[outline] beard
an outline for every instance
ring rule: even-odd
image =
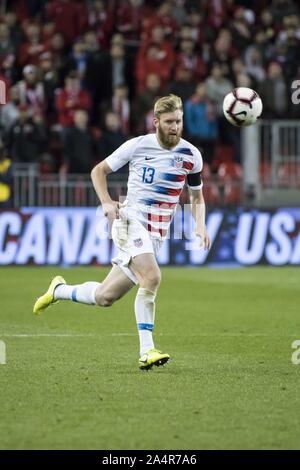
[[[171,134],[164,132],[160,125],[159,125],[157,129],[159,139],[162,144],[165,148],[172,148],[176,146],[179,142],[182,134],[182,130],[181,130],[175,134]]]

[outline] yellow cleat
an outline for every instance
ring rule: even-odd
[[[139,368],[142,370],[147,370],[151,369],[154,365],[156,366],[160,366],[165,364],[170,358],[171,357],[167,354],[162,352],[156,349],[151,349],[146,353],[142,356],[140,357],[139,362]]]
[[[37,315],[38,315],[51,305],[58,302],[54,300],[54,291],[57,286],[62,284],[66,284],[66,282],[64,278],[60,276],[55,276],[52,280],[47,291],[43,295],[38,298],[34,305],[33,309],[33,313]]]

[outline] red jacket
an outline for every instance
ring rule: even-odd
[[[161,81],[162,88],[167,85],[167,83],[171,77],[172,67],[165,61],[165,57],[162,51],[162,55],[161,59],[157,59],[151,58],[146,57],[141,60],[137,60],[136,67],[137,93],[144,92],[147,75],[154,73],[160,77]]]
[[[47,17],[55,23],[56,30],[64,35],[65,40],[67,44],[70,44],[74,39],[82,34],[86,30],[88,22],[87,15],[84,3],[80,4],[74,2],[70,0],[66,2],[59,0],[54,0],[48,3],[47,12]]]
[[[67,127],[73,125],[73,118],[75,110],[80,109],[84,109],[88,111],[91,106],[91,101],[89,93],[85,90],[79,90],[78,93],[72,93],[64,89],[62,89],[57,91],[55,100],[55,104],[58,115],[58,121],[63,127]]]

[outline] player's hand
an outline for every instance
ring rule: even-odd
[[[121,206],[121,203],[116,201],[111,200],[110,202],[104,203],[102,205],[103,212],[106,217],[107,217],[112,224],[113,220],[117,219],[120,217],[119,210]]]
[[[206,230],[206,226],[202,228],[197,230],[196,233],[197,240],[199,240],[199,248],[204,248],[205,250],[209,250],[211,246],[211,242]]]

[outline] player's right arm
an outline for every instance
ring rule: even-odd
[[[113,220],[119,217],[119,211],[120,203],[112,200],[109,194],[107,184],[107,175],[111,173],[112,170],[105,160],[98,164],[94,167],[91,173],[91,177],[93,184],[95,190],[101,202],[104,214],[109,220]]]
[[[124,143],[103,161],[95,166],[92,171],[91,176],[94,188],[101,202],[104,214],[112,221],[114,219],[119,217],[119,211],[120,203],[112,200],[109,194],[107,184],[107,175],[112,172],[115,172],[129,162],[138,143],[140,138],[133,138]]]

